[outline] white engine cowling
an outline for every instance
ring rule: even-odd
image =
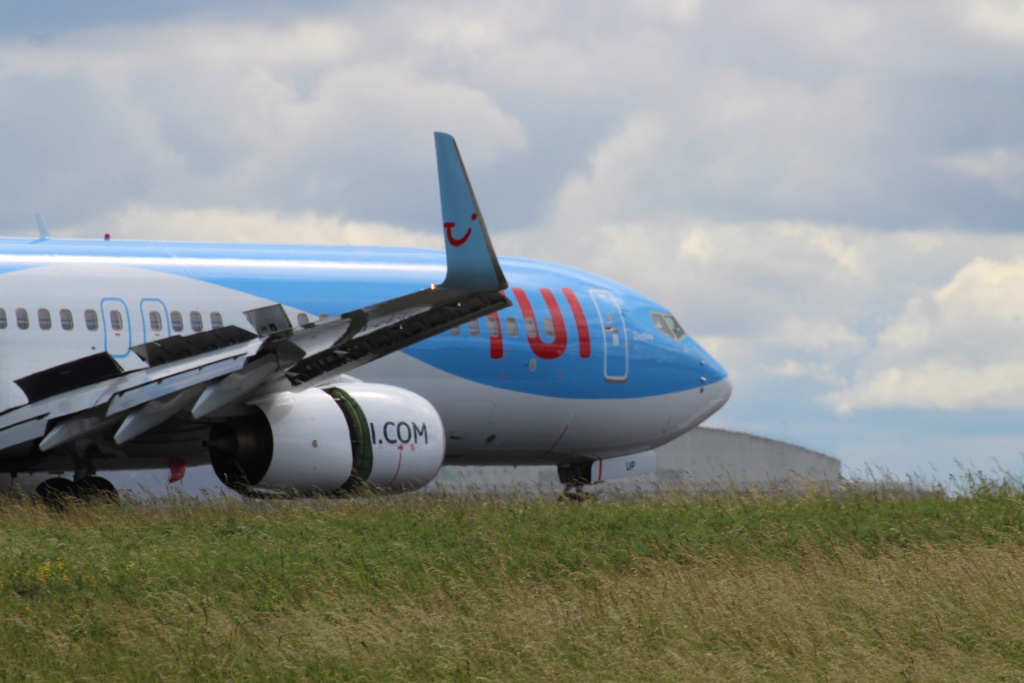
[[[387,385],[353,383],[306,390],[298,393],[275,393],[254,401],[255,415],[215,426],[210,441],[211,461],[218,476],[227,485],[249,495],[343,495],[365,487],[394,493],[420,488],[436,476],[445,455],[445,434],[439,414],[427,400],[413,392]]]

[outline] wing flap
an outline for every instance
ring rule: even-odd
[[[244,367],[248,359],[243,353],[226,358],[212,359],[199,365],[194,365],[178,369],[174,374],[164,376],[117,392],[108,403],[107,415],[111,415],[124,412],[149,402],[163,399],[184,389],[211,381],[230,374]]]
[[[22,420],[0,427],[0,450],[10,448],[42,438],[46,434],[48,412],[43,412],[35,415],[25,415]]]
[[[90,410],[83,411],[55,422],[47,431],[45,436],[39,443],[40,450],[45,452],[87,436],[99,433],[116,425],[119,420],[119,416],[105,416],[103,407],[98,407]]]
[[[250,363],[240,370],[206,386],[202,393],[190,409],[192,416],[198,419],[203,418],[220,409],[247,396],[279,369],[278,359],[274,356],[265,356]]]
[[[122,444],[136,437],[161,424],[178,412],[191,406],[203,389],[203,385],[194,385],[173,394],[147,403],[135,408],[123,419],[114,436],[114,443]]]
[[[237,346],[256,338],[254,333],[235,326],[227,326],[185,336],[177,335],[135,346],[130,349],[151,367],[155,367],[176,361],[192,358],[212,352]]]
[[[123,374],[123,370],[113,357],[106,353],[93,354],[16,380],[16,384],[21,388],[30,402],[37,402],[53,396],[94,384],[101,381],[114,378]]]

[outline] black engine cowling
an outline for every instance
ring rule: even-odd
[[[366,487],[393,493],[422,487],[436,476],[445,455],[445,435],[440,416],[427,400],[413,392],[387,385],[353,383],[306,390],[301,392],[271,394],[253,402],[253,414],[214,426],[210,442],[211,462],[218,477],[229,487],[249,495],[342,495]]]

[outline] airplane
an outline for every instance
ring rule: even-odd
[[[429,484],[443,465],[551,465],[567,489],[655,471],[656,448],[706,420],[729,400],[732,385],[725,369],[691,337],[665,307],[617,282],[573,268],[523,258],[497,258],[454,137],[435,132],[445,251],[392,248],[232,244],[53,239],[38,215],[39,239],[0,239],[0,489],[37,491],[48,502],[118,494],[102,471],[165,469],[174,482],[195,466],[210,464],[222,483],[246,496],[348,496],[361,491],[404,492]]]

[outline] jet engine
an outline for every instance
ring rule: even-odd
[[[250,496],[299,495],[343,495],[362,489],[397,492],[420,488],[432,480],[440,469],[445,453],[445,434],[439,414],[426,399],[410,391],[388,385],[354,383],[266,395],[252,402],[253,414],[216,425],[210,435],[210,460],[218,477],[228,486]]]

